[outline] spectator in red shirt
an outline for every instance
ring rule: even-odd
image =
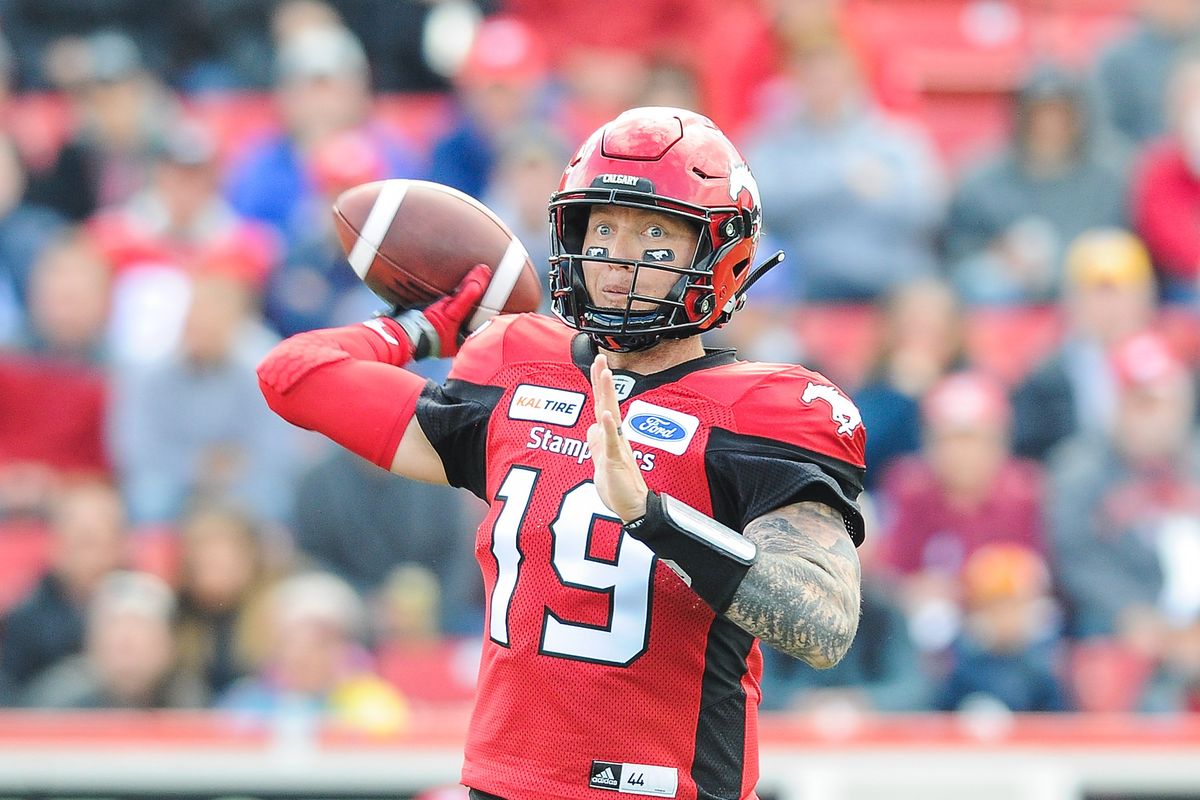
[[[1010,448],[1011,410],[1003,389],[984,374],[967,372],[951,375],[933,387],[922,402],[924,441],[922,454],[899,462],[884,479],[884,501],[890,503],[890,517],[885,548],[891,566],[900,576],[902,594],[919,647],[940,649],[948,644],[959,628],[961,593],[959,577],[968,558],[982,546],[997,542],[1018,543],[1040,552],[1044,551],[1041,515],[1042,474],[1037,464],[1013,458]]]
[[[1171,132],[1167,137],[1149,146],[1141,157],[1132,182],[1132,208],[1135,227],[1146,243],[1159,271],[1165,299],[1185,301],[1197,297],[1197,279],[1200,274],[1200,55],[1193,53],[1178,63],[1172,75],[1167,94],[1167,110]]]

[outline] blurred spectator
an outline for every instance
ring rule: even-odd
[[[113,457],[121,475],[133,520],[138,524],[168,522],[182,513],[190,500],[208,499],[239,504],[263,520],[282,521],[290,513],[295,465],[294,437],[261,400],[254,369],[269,341],[253,319],[254,291],[241,279],[224,274],[214,267],[191,282],[191,299],[178,350],[163,362],[118,373],[110,419]]]
[[[953,648],[953,665],[934,704],[936,709],[970,711],[996,703],[1013,712],[1043,712],[1068,710],[1063,678],[1062,648],[1048,570],[1040,554],[1017,544],[990,544],[979,549],[965,562],[962,580],[966,616],[962,631]]]
[[[556,191],[562,174],[562,166],[570,156],[562,139],[551,130],[543,127],[513,130],[500,144],[495,171],[482,199],[509,227],[526,248],[544,286],[548,287],[549,255],[549,242],[546,232],[546,207],[550,194]],[[541,313],[550,314],[550,292],[543,291]]]
[[[463,500],[451,489],[398,477],[339,447],[303,475],[297,487],[293,528],[298,549],[320,565],[348,581],[365,595],[380,589],[398,564],[409,563],[425,566],[436,575],[441,588],[442,628],[462,632],[464,624],[474,626],[481,592],[480,576],[473,559],[474,538]]]
[[[70,48],[61,80],[70,84],[63,87],[76,102],[80,128],[60,150],[56,162],[47,171],[31,176],[29,200],[55,209],[72,220],[82,220],[98,208],[120,204],[133,196],[145,183],[154,152],[168,123],[178,115],[173,100],[143,63],[137,45],[125,34],[108,31],[63,46]]]
[[[698,78],[691,64],[683,58],[660,55],[649,62],[644,86],[641,95],[634,104],[638,106],[659,106],[681,108],[710,115],[698,82]]]
[[[21,315],[27,303],[28,285],[33,266],[41,252],[62,229],[64,220],[50,209],[32,204],[25,199],[29,181],[14,143],[6,137],[0,137],[0,343],[9,338],[21,321]]]
[[[254,672],[265,654],[263,601],[269,576],[265,553],[254,523],[244,514],[230,508],[208,505],[193,509],[181,522],[182,546],[178,595],[180,606],[177,627],[179,662],[185,669],[199,677],[214,696],[224,691],[237,680]]]
[[[884,497],[890,504],[890,523],[885,537],[888,563],[901,576],[901,589],[916,643],[924,650],[937,650],[947,645],[957,631],[962,593],[959,579],[964,565],[974,552],[988,543],[1004,542],[1020,544],[1039,552],[1043,550],[1042,475],[1036,464],[1015,459],[1010,454],[1011,411],[1002,387],[982,373],[967,372],[949,375],[932,388],[921,401],[924,439],[922,455],[899,461],[884,480]]]
[[[928,704],[929,687],[919,655],[909,635],[907,621],[895,593],[895,587],[880,563],[880,538],[871,530],[875,521],[868,516],[869,534],[858,550],[864,576],[861,614],[857,636],[843,660],[830,670],[807,669],[797,660],[768,647],[763,647],[763,710],[803,709],[809,711],[835,710],[847,707],[862,711],[898,712],[923,710]]]
[[[24,696],[23,704],[31,707],[89,709],[132,709],[199,708],[207,702],[207,692],[198,677],[177,667],[172,632],[176,603],[169,586],[159,578],[146,573],[114,572],[104,578],[89,604],[86,625],[86,648],[80,655],[71,656],[51,667],[34,682]]]
[[[106,375],[100,368],[108,303],[108,267],[82,237],[70,233],[43,250],[33,267],[30,283],[28,324],[14,343],[21,349],[0,353],[0,517],[40,516],[62,479],[109,472],[105,428],[108,388]]]
[[[957,285],[968,303],[1044,303],[1058,297],[1062,278],[1059,267],[1066,244],[1087,229],[1123,225],[1126,218],[1126,183],[1121,170],[1097,143],[1082,81],[1054,66],[1036,68],[1014,98],[1012,140],[1006,151],[990,157],[967,172],[952,198],[945,234],[945,249]]]
[[[24,352],[66,364],[99,365],[106,361],[105,334],[109,309],[110,267],[89,240],[78,231],[62,231],[56,240],[42,250],[31,267],[28,296],[28,321],[18,343]]]
[[[474,197],[480,197],[491,179],[500,142],[536,119],[547,76],[547,65],[542,43],[530,26],[511,17],[492,17],[480,26],[468,54],[455,79],[458,96],[461,100],[461,118],[457,126],[432,144],[430,174],[432,180],[452,186]]]
[[[1162,338],[1144,332],[1115,347],[1112,356],[1119,389],[1116,423],[1111,437],[1101,439],[1080,437],[1063,446],[1052,461],[1052,491],[1057,500],[1049,509],[1049,526],[1053,533],[1058,574],[1070,613],[1071,631],[1078,637],[1110,639],[1159,667],[1141,706],[1158,710],[1179,710],[1188,692],[1195,698],[1200,684],[1200,596],[1194,576],[1200,568],[1200,448],[1193,425],[1196,398],[1192,376]]]
[[[378,731],[394,731],[406,725],[408,711],[405,699],[373,673],[367,652],[361,644],[366,616],[360,599],[349,585],[332,575],[316,572],[297,575],[278,584],[268,596],[269,625],[267,662],[259,675],[237,682],[219,701],[220,707],[261,719],[297,716],[300,721],[327,716],[343,724]]]
[[[1163,133],[1166,127],[1165,102],[1166,89],[1172,65],[1182,50],[1200,36],[1200,5],[1193,0],[1138,0],[1139,20],[1131,31],[1108,47],[1097,59],[1095,67],[1101,109],[1114,129],[1136,145]]]
[[[796,294],[814,300],[860,300],[876,298],[902,283],[933,272],[936,265],[932,239],[942,213],[942,189],[938,163],[927,138],[921,132],[885,118],[873,104],[852,53],[836,31],[830,28],[817,31],[793,53],[792,70],[799,107],[786,118],[762,120],[761,132],[750,141],[747,154],[750,162],[772,165],[756,174],[764,205],[764,226],[790,257],[781,269],[795,271]]]
[[[376,89],[381,92],[441,92],[447,89],[446,77],[455,58],[461,58],[465,49],[465,29],[485,15],[494,14],[504,3],[499,0],[443,0],[431,3],[424,0],[330,0],[346,26],[362,39],[369,59]]]
[[[241,218],[220,194],[216,143],[210,131],[197,123],[181,122],[171,128],[155,148],[153,169],[146,185],[124,205],[101,211],[89,221],[87,230],[115,269],[110,331],[113,359],[119,363],[148,363],[164,357],[176,347],[186,315],[189,276],[208,270],[230,271],[257,288],[263,285],[280,255],[277,237],[268,226]]]
[[[388,177],[411,177],[418,174],[414,159],[397,140],[370,119],[372,99],[366,57],[359,41],[343,27],[303,27],[277,44],[276,67],[276,97],[283,117],[285,130],[251,147],[230,172],[227,189],[231,203],[242,214],[272,224],[289,240],[300,234],[308,218],[296,219],[296,213],[313,194],[314,188],[304,165],[313,148],[328,136],[342,130],[360,129],[375,141],[383,155]]]
[[[426,567],[410,563],[396,566],[376,595],[374,605],[376,648],[381,676],[398,688],[405,698],[414,704],[444,705],[449,704],[469,705],[474,696],[480,657],[480,643],[475,636],[449,637],[441,635],[440,617],[441,591],[437,577]]]
[[[55,496],[50,518],[53,541],[52,565],[29,596],[12,609],[4,623],[4,639],[0,654],[0,688],[7,694],[4,703],[12,704],[39,673],[60,659],[79,652],[83,647],[85,610],[105,577],[122,566],[125,558],[125,512],[115,487],[97,482],[83,482],[66,486]]]
[[[1200,568],[1187,553],[1194,538],[1200,547],[1198,461],[1193,429],[1195,391],[1188,371],[1162,338],[1144,332],[1118,345],[1111,353],[1118,389],[1116,423],[1110,437],[1079,437],[1064,446],[1051,462],[1055,502],[1050,508],[1050,527],[1055,537],[1058,571],[1067,597],[1071,600],[1075,632],[1082,636],[1126,633],[1133,637],[1145,632],[1127,627],[1127,615],[1138,613],[1165,621],[1187,622],[1200,610],[1200,599],[1190,587],[1196,583],[1185,576]]]
[[[723,130],[730,131],[744,123],[754,103],[753,89],[771,74],[776,49],[766,3],[756,0],[616,0],[605,3],[583,3],[572,0],[506,0],[502,7],[533,26],[546,43],[558,73],[580,103],[572,130],[582,136],[636,101],[644,84],[646,62],[662,56],[693,58],[704,106],[696,110],[711,116]],[[613,101],[622,108],[612,110]]]
[[[1187,221],[1200,218],[1200,50],[1190,52],[1180,60],[1171,74],[1167,96],[1170,136],[1147,147],[1140,159],[1133,179],[1132,202],[1135,227],[1144,240],[1160,273],[1164,299],[1178,301],[1192,301],[1198,297],[1197,283],[1200,278],[1200,226]]]
[[[864,385],[852,393],[870,433],[867,446],[870,486],[876,486],[896,458],[917,451],[920,446],[920,400],[933,385],[949,372],[964,367],[965,319],[957,297],[949,285],[937,279],[930,278],[900,285],[885,300],[885,327],[878,359]]]
[[[272,37],[276,48],[306,30],[317,28],[341,28],[346,25],[339,11],[330,3],[323,0],[282,0],[276,3],[269,21]]]
[[[1149,327],[1155,314],[1155,281],[1148,253],[1136,236],[1119,229],[1098,229],[1081,234],[1071,245],[1065,257],[1065,286],[1062,300],[1068,328],[1062,344],[1014,391],[1014,450],[1018,455],[1044,460],[1056,444],[1073,435],[1104,436],[1110,432],[1116,410],[1116,386],[1107,353],[1113,344]]]
[[[169,60],[166,32],[170,24],[169,15],[148,14],[142,0],[10,0],[6,0],[3,10],[5,35],[10,38],[16,51],[16,62],[20,68],[18,77],[21,88],[43,90],[55,88],[53,67],[47,65],[47,57],[57,43],[103,30],[119,31],[145,53],[151,69],[161,73]]]
[[[270,87],[272,55],[269,21],[277,0],[185,0],[177,1],[167,17],[170,62],[166,74],[173,85],[187,93],[252,89],[261,90]]]
[[[282,265],[271,273],[264,297],[264,315],[274,330],[284,337],[316,328],[334,327],[366,318],[382,306],[382,301],[368,290],[350,266],[338,236],[330,209],[342,191],[366,182],[381,180],[388,176],[384,154],[376,141],[359,129],[333,133],[315,146],[306,165],[314,188],[313,196],[297,208],[296,218],[306,220],[291,239]]]

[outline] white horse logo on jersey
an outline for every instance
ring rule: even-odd
[[[833,386],[809,382],[801,397],[802,402],[810,405],[817,399],[823,400],[830,406],[833,421],[839,424],[837,430],[839,435],[852,436],[854,432],[862,423],[860,412],[850,399]]]

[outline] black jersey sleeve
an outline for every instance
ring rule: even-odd
[[[486,473],[486,446],[490,416],[504,390],[498,387],[478,385],[464,381],[451,379],[444,386],[430,382],[417,400],[416,417],[425,435],[440,457],[449,483],[453,486],[467,489],[482,499],[487,499]]]
[[[863,471],[847,463],[782,442],[714,428],[710,433],[705,459],[710,493],[715,517],[723,523],[740,531],[756,518],[787,505],[808,501],[822,502],[842,512],[849,533],[856,546],[862,543],[865,524],[857,500],[862,490]]]

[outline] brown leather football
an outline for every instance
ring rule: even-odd
[[[496,313],[513,313],[537,310],[541,299],[541,282],[524,246],[492,211],[477,200],[451,187],[422,180],[391,179],[358,185],[339,195],[332,208],[340,240],[352,268],[375,294],[398,308],[419,308],[451,293],[473,266],[482,262],[493,269],[493,278],[469,327],[473,328]]]

